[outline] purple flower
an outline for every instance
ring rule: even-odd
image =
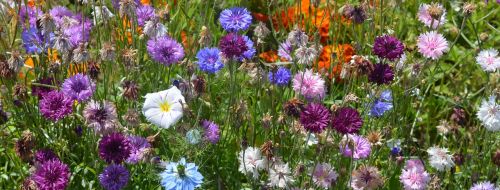
[[[92,100],[85,107],[83,111],[83,115],[88,126],[88,127],[93,128],[96,133],[101,134],[107,134],[114,131],[117,126],[118,121],[117,120],[116,106],[112,103],[107,101],[103,101],[102,103]]]
[[[145,23],[146,21],[150,20],[155,17],[155,10],[152,6],[146,5],[145,6],[141,6],[136,9],[136,13],[138,25],[142,27]]]
[[[338,175],[337,173],[331,165],[327,163],[323,163],[321,164],[317,164],[313,171],[312,175],[313,177],[313,182],[317,185],[315,186],[321,187],[325,189],[329,189],[331,187],[332,183],[336,182]]]
[[[476,183],[469,189],[472,190],[499,190],[499,188],[497,188],[496,189],[495,184],[494,184],[488,181],[481,181],[483,182]]]
[[[197,64],[199,65],[200,70],[210,73],[215,73],[223,68],[224,66],[220,57],[219,58],[220,50],[217,48],[205,48],[200,50],[199,50],[196,56],[198,60]]]
[[[238,7],[231,7],[233,8],[223,10],[220,15],[219,20],[220,23],[224,29],[225,30],[229,32],[236,32],[240,30],[244,30],[248,29],[252,21],[252,17],[250,13],[246,8]]]
[[[94,92],[96,87],[95,85],[91,80],[89,76],[78,73],[78,74],[66,79],[62,85],[62,90],[65,95],[73,100],[78,100],[76,101],[82,102],[87,101],[92,96]]]
[[[249,60],[252,59],[256,52],[256,49],[254,48],[254,44],[252,40],[246,36],[243,36],[244,42],[245,40],[245,44],[247,48],[247,49],[239,59],[241,62],[244,58],[245,59]]]
[[[99,143],[99,156],[108,163],[120,163],[122,162],[130,156],[132,148],[132,146],[129,140],[121,134],[119,133],[111,133],[111,134],[104,136]]]
[[[202,123],[202,125],[205,130],[204,134],[204,138],[213,144],[216,144],[219,140],[220,135],[219,126],[213,122],[212,121],[204,120]]]
[[[270,71],[268,75],[268,78],[270,82],[279,86],[286,86],[289,82],[291,78],[291,71],[288,69],[284,67],[280,67],[274,72]]]
[[[363,121],[358,111],[355,109],[347,107],[344,107],[337,110],[334,115],[332,121],[333,128],[337,130],[340,133],[345,134],[349,134],[358,133],[363,123]]]
[[[39,108],[42,115],[46,118],[55,121],[57,121],[68,115],[73,111],[72,109],[73,101],[62,93],[54,90],[46,94],[43,98],[39,103]]]
[[[235,33],[230,33],[220,39],[219,43],[219,47],[222,53],[225,57],[230,59],[234,58],[238,58],[245,55],[243,54],[249,49],[244,38],[241,36]]]
[[[377,36],[374,42],[373,51],[374,54],[381,58],[385,58],[391,61],[393,61],[400,58],[403,54],[404,46],[398,39],[392,36],[386,35],[378,37]]]
[[[391,67],[387,64],[384,64],[380,63],[378,64],[374,64],[374,68],[373,71],[371,71],[368,77],[369,81],[373,83],[375,83],[379,85],[384,84],[390,84],[392,81],[394,77],[394,73]]]
[[[391,91],[387,90],[383,92],[382,93],[380,97],[381,98],[376,99],[372,105],[371,104],[371,109],[369,115],[372,116],[376,117],[380,117],[386,112],[392,109],[393,108]]]
[[[156,39],[150,39],[147,43],[147,49],[149,54],[153,59],[154,60],[164,65],[168,66],[175,63],[179,62],[183,57],[184,59],[184,50],[183,48],[178,42],[171,38],[167,36],[163,36]]]
[[[63,6],[57,6],[53,8],[52,8],[49,13],[54,20],[57,26],[59,27],[61,26],[63,22],[63,18],[66,17],[73,17],[73,13],[67,8]]]
[[[69,27],[62,30],[64,35],[69,36],[69,40],[74,48],[80,44],[80,43],[84,43],[87,42],[90,38],[90,31],[92,27],[91,23],[86,19],[85,23],[83,25],[80,23],[70,26]]]
[[[42,86],[32,85],[31,87],[32,91],[32,95],[34,95],[38,96],[39,99],[42,99],[44,95],[52,91],[53,89],[48,87]],[[56,86],[58,82],[54,81],[54,79],[49,77],[50,78],[43,78],[36,81],[36,83],[47,85],[51,85]]]
[[[30,28],[33,27],[33,28],[37,27],[37,17],[43,14],[43,12],[41,9],[37,8],[33,8],[29,6],[23,5],[21,5],[19,15],[20,21],[24,29],[26,27],[25,23],[28,22]]]
[[[291,53],[293,49],[291,43],[287,40],[279,45],[278,52],[278,56],[287,60],[290,61],[292,60]]]
[[[311,103],[304,107],[304,108],[300,115],[300,122],[308,132],[319,133],[320,133],[329,125],[330,121],[330,117],[331,115],[328,109],[321,104],[317,103]]]
[[[67,165],[63,163],[57,159],[53,159],[55,160],[50,160],[45,162],[38,167],[32,177],[36,184],[39,190],[62,190],[66,188],[70,177],[70,172]]]
[[[127,158],[126,162],[129,163],[133,164],[137,163],[143,159],[147,150],[147,149],[151,147],[150,143],[148,142],[146,138],[139,136],[134,136],[132,135],[127,137],[131,144],[131,153],[129,157]]]
[[[26,53],[30,54],[33,53],[40,53],[42,52],[42,48],[43,40],[41,35],[35,27],[31,27],[28,29],[24,29],[21,35],[22,41],[23,41],[23,45],[26,51]]]
[[[42,164],[48,161],[55,160],[59,160],[59,157],[50,149],[40,149],[42,150],[38,150],[35,154],[35,162]]]
[[[124,166],[115,164],[110,164],[112,165],[107,166],[104,170],[99,176],[99,181],[102,187],[107,190],[119,190],[124,188],[127,184],[130,176],[128,171]]]
[[[371,151],[371,145],[369,141],[361,136],[355,135],[348,135],[348,138],[344,138],[340,144],[340,150],[344,156],[348,157],[352,157],[354,159],[366,158],[370,155]]]

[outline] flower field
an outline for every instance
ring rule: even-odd
[[[480,190],[500,190],[500,0],[445,1],[441,0],[110,0],[1,0],[0,9],[0,189],[43,190],[82,189],[156,189],[179,190],[208,189],[226,190],[273,189],[302,190],[322,189],[387,190],[461,189]]]

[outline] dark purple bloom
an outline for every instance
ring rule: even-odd
[[[34,173],[32,177],[36,184],[39,190],[62,190],[66,188],[70,177],[70,172],[67,165],[63,163],[57,159],[53,159],[55,160],[50,160],[45,162],[38,167]]]
[[[386,35],[378,37],[377,36],[374,42],[373,51],[374,54],[381,58],[385,58],[390,60],[393,61],[400,58],[403,54],[404,46],[402,42],[401,42],[396,38],[392,36]]]
[[[332,122],[333,128],[337,130],[340,133],[345,134],[349,134],[358,133],[363,123],[362,119],[359,114],[357,110],[352,108],[346,107],[342,107],[336,111],[333,117]]]
[[[126,162],[134,164],[139,162],[139,161],[143,160],[144,156],[145,152],[146,154],[147,149],[151,147],[150,143],[148,142],[146,138],[139,136],[129,136],[127,137],[131,144],[131,153],[129,157],[127,158]]]
[[[54,90],[46,94],[43,98],[39,103],[39,108],[41,113],[45,118],[50,119],[54,121],[57,121],[68,115],[73,111],[72,109],[73,101],[62,93]]]
[[[44,95],[52,91],[53,89],[48,87],[35,85],[32,85],[31,87],[32,91],[32,95],[34,95],[38,96],[39,99],[42,99]],[[50,78],[43,78],[36,81],[36,83],[47,85],[49,85],[56,86],[58,82],[54,81],[54,79],[49,77]]]
[[[221,51],[225,57],[230,59],[234,58],[238,58],[244,55],[244,54],[248,49],[245,39],[241,36],[235,33],[230,33],[220,39],[219,46]]]
[[[375,64],[374,67],[373,71],[369,74],[368,78],[370,82],[375,83],[380,85],[383,84],[390,84],[392,81],[394,77],[394,73],[391,67],[387,64],[378,63],[380,64]]]
[[[319,133],[321,133],[329,124],[331,115],[328,109],[321,104],[317,103],[311,103],[305,107],[304,108],[300,115],[300,122],[308,132]]]
[[[74,129],[74,131],[78,137],[82,136],[83,132],[83,129],[81,125],[77,125]]]
[[[62,85],[62,90],[65,95],[73,100],[78,100],[76,101],[82,102],[87,101],[92,96],[94,92],[96,87],[95,85],[91,80],[89,76],[78,73],[78,74],[66,79]]]
[[[167,36],[163,36],[156,39],[150,39],[147,43],[147,49],[149,54],[152,58],[154,60],[164,65],[168,66],[175,63],[179,62],[183,57],[184,59],[184,50],[183,48],[178,42],[171,38]]]
[[[247,48],[247,49],[239,59],[241,62],[243,59],[247,59],[248,60],[253,58],[253,57],[256,53],[256,49],[254,47],[254,43],[249,37],[245,36],[243,36],[244,42],[245,40],[245,44]]]
[[[210,73],[215,73],[223,68],[224,65],[219,55],[220,51],[218,48],[206,48],[199,50],[196,56],[198,60],[197,64],[199,65],[200,70]]]
[[[104,136],[99,143],[99,154],[102,159],[109,163],[120,163],[122,162],[130,156],[132,148],[132,146],[130,142],[126,137],[119,133],[111,133],[111,134]]]
[[[125,167],[121,165],[112,164],[108,166],[104,169],[104,170],[99,176],[99,180],[102,187],[107,190],[119,190],[124,188],[127,184],[130,176],[128,171]]]
[[[53,160],[59,160],[59,157],[50,149],[40,149],[42,150],[38,150],[35,154],[35,161],[40,164],[42,164],[48,161]]]
[[[286,86],[289,82],[291,78],[291,71],[288,69],[284,67],[279,67],[275,72],[271,71],[269,72],[268,77],[268,78],[270,82],[279,86]]]
[[[146,5],[145,6],[141,6],[136,9],[136,14],[139,27],[140,26],[144,26],[145,22],[150,20],[155,17],[155,10],[152,6]]]
[[[202,125],[205,130],[204,134],[204,138],[213,144],[216,144],[218,141],[220,137],[220,135],[219,126],[211,121],[205,120],[202,123]]]
[[[236,32],[240,30],[244,30],[248,29],[252,21],[252,17],[250,13],[246,8],[238,7],[234,7],[232,8],[223,10],[220,15],[219,20],[220,23],[224,29],[225,30],[231,32]]]

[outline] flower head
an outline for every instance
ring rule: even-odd
[[[404,186],[405,190],[425,190],[427,186],[431,179],[429,173],[426,172],[423,165],[421,161],[417,159],[413,160],[408,160],[406,163],[405,168],[402,169],[402,173],[400,176],[400,180],[401,182]]]
[[[220,57],[219,58],[220,50],[217,48],[206,48],[199,50],[195,57],[199,60],[197,63],[200,69],[200,70],[204,71],[208,73],[215,73],[223,68],[224,66]]]
[[[298,58],[297,63],[302,64],[312,65],[314,61],[318,56],[319,53],[315,47],[316,46],[312,46],[308,47],[304,45],[305,46],[301,46],[295,50],[295,56]]]
[[[477,111],[477,116],[482,123],[485,128],[490,131],[499,131],[500,129],[500,105],[495,102],[496,96],[490,96],[488,101],[484,100],[482,102],[478,112]]]
[[[202,125],[205,130],[204,134],[204,138],[213,144],[215,144],[219,141],[220,135],[219,126],[213,122],[212,121],[204,120],[202,123]]]
[[[442,5],[439,4],[433,5],[432,6],[436,6],[435,8],[439,9],[442,11],[443,11],[440,15],[439,19],[435,19],[431,14],[430,15],[429,8],[431,8],[431,5],[427,4],[421,4],[418,13],[418,20],[428,27],[430,27],[433,29],[435,29],[445,24],[446,22],[446,12]]]
[[[355,109],[347,107],[345,107],[338,109],[334,114],[332,120],[332,124],[333,128],[337,130],[339,133],[344,134],[351,134],[358,133],[358,132],[361,127],[363,123],[363,121],[358,111]]]
[[[239,58],[245,55],[243,54],[249,50],[249,49],[243,36],[241,36],[235,33],[229,33],[220,39],[219,43],[219,47],[222,53],[227,59]]]
[[[326,163],[319,163],[321,164],[317,164],[313,171],[312,175],[313,177],[313,181],[316,186],[321,187],[325,189],[329,189],[333,183],[337,180],[338,175],[330,164]]]
[[[53,159],[45,162],[40,165],[36,170],[32,177],[36,184],[39,190],[61,190],[66,188],[68,184],[70,173],[68,166],[57,159]]]
[[[476,183],[469,189],[472,190],[499,190],[500,188],[496,187],[495,186],[494,184],[488,181],[481,181],[483,182]]]
[[[145,99],[146,97],[142,111],[145,116],[147,120],[160,127],[164,128],[168,128],[174,124],[183,117],[183,104],[185,104],[185,100],[181,92],[177,87],[174,86],[169,89],[162,91],[154,93],[150,93],[146,94]]]
[[[351,157],[355,159],[366,158],[370,155],[371,151],[371,145],[369,141],[363,137],[362,136],[354,135],[348,135],[348,137],[343,139],[339,146],[341,151],[343,155],[347,157]]]
[[[376,189],[382,186],[383,184],[383,179],[379,171],[376,167],[368,166],[362,166],[354,171],[353,170],[352,177],[352,181],[350,182],[351,186],[354,190],[369,190]]]
[[[185,158],[181,158],[180,162],[170,162],[166,167],[165,171],[160,173],[161,181],[161,185],[167,190],[192,190],[198,187],[200,187],[203,182],[203,178],[202,174],[198,171],[198,167],[193,163],[186,163]]]
[[[280,164],[275,164],[269,171],[269,177],[270,181],[269,185],[275,187],[284,188],[288,187],[289,184],[294,182],[293,178],[292,178],[288,163],[286,164],[278,163]]]
[[[99,143],[99,156],[104,160],[109,163],[113,162],[117,164],[122,162],[130,156],[132,148],[132,146],[128,138],[119,133],[112,133],[103,137]]]
[[[476,58],[476,62],[480,65],[482,69],[488,72],[494,72],[498,69],[500,68],[500,59],[498,51],[496,49],[490,48],[491,49],[483,50],[481,51]]]
[[[96,88],[95,83],[92,82],[89,76],[78,73],[78,74],[66,79],[62,85],[62,90],[65,95],[73,100],[78,100],[79,102],[83,102],[89,99],[93,94]]]
[[[268,78],[270,82],[279,86],[285,86],[289,83],[291,76],[291,71],[288,69],[284,67],[279,67],[275,72],[271,71],[269,72],[268,77]]]
[[[382,36],[380,36],[375,38],[373,49],[374,54],[381,58],[385,58],[391,61],[393,61],[400,58],[403,54],[404,47],[403,43],[396,38],[392,36],[386,35]]]
[[[172,64],[174,64],[178,62],[183,58],[184,58],[184,50],[182,46],[178,42],[171,38],[167,36],[163,36],[155,39],[152,39],[148,40],[147,45],[147,50],[152,59],[164,65],[168,66]]]
[[[254,43],[250,38],[246,36],[242,36],[244,41],[245,41],[245,45],[247,48],[247,49],[239,59],[241,62],[244,58],[245,59],[249,60],[253,58],[253,57],[256,53],[256,49],[254,47]]]
[[[88,126],[88,127],[93,128],[96,133],[101,134],[106,134],[114,131],[118,124],[116,109],[113,103],[107,101],[99,102],[92,100],[85,107],[83,111],[83,115]]]
[[[127,158],[126,162],[129,163],[135,164],[144,159],[146,155],[148,149],[151,148],[151,144],[148,142],[146,138],[139,136],[134,136],[132,135],[127,137],[130,142],[131,146],[131,153],[129,157]]]
[[[455,165],[452,159],[452,156],[448,154],[448,149],[444,148],[434,147],[432,147],[426,150],[429,155],[429,161],[431,166],[439,171],[444,171],[454,166]]]
[[[330,113],[328,109],[321,104],[317,103],[311,103],[306,106],[305,106],[300,115],[300,121],[301,123],[308,132],[316,133],[320,133],[329,125],[330,121]]]
[[[223,10],[220,14],[219,21],[224,30],[231,32],[236,32],[240,30],[244,30],[248,29],[252,21],[252,17],[250,13],[246,8],[240,7],[231,7],[233,8]]]
[[[127,184],[129,180],[130,175],[128,171],[124,166],[115,164],[110,164],[112,165],[107,166],[104,170],[99,176],[99,181],[102,187],[107,190],[119,190],[124,188]]]
[[[68,115],[73,112],[72,105],[73,107],[73,102],[70,98],[65,96],[62,92],[54,91],[50,91],[52,92],[47,93],[39,103],[39,108],[41,113],[44,117],[54,121],[57,121]]]
[[[239,171],[243,173],[244,174],[252,174],[253,179],[257,179],[259,176],[259,170],[263,170],[265,168],[266,164],[267,163],[265,158],[263,158],[260,149],[252,147],[249,147],[245,150],[243,150],[239,153],[238,158],[240,164],[239,167]]]
[[[389,84],[393,81],[394,77],[394,72],[391,67],[391,66],[387,64],[380,63],[378,64],[374,64],[374,68],[370,73],[368,77],[369,81],[373,83],[375,83],[379,85],[385,84]]]
[[[278,52],[278,56],[289,61],[293,60],[292,59],[291,55],[293,48],[290,42],[289,41],[285,41],[279,45]]]
[[[376,117],[380,117],[386,112],[392,109],[393,107],[392,100],[391,91],[387,90],[383,92],[382,92],[381,96],[375,100],[371,107],[371,109],[369,115],[372,116]]]
[[[147,22],[146,21],[150,20],[155,17],[155,10],[152,6],[146,5],[142,6],[139,6],[136,10],[136,14],[139,27],[140,26],[145,26],[143,25]]]
[[[42,164],[48,161],[53,160],[59,160],[59,157],[50,149],[40,149],[42,150],[38,150],[35,154],[35,161],[40,164]]]
[[[418,38],[417,43],[418,50],[424,57],[429,58],[435,60],[441,57],[444,53],[448,51],[448,43],[442,34],[440,34],[435,31],[432,31],[421,34]]]
[[[307,98],[308,99],[320,99],[324,98],[326,92],[325,82],[321,77],[319,74],[315,73],[314,74],[312,70],[307,70],[302,72],[298,72],[294,77],[292,83],[293,81],[293,88],[295,92],[300,94]]]

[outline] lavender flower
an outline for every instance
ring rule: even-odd
[[[349,157],[356,159],[366,158],[370,155],[371,151],[371,145],[369,141],[363,137],[362,136],[354,135],[348,135],[348,138],[344,138],[340,144],[340,150],[344,156]]]
[[[279,86],[287,86],[291,78],[291,71],[288,69],[284,67],[279,67],[275,72],[271,71],[269,72],[268,77],[268,78],[270,82]]]
[[[118,125],[116,109],[113,103],[105,101],[101,103],[93,100],[85,106],[83,111],[83,115],[88,126],[88,127],[93,128],[96,133],[101,134],[106,134],[114,131]]]
[[[371,106],[371,109],[369,115],[372,116],[376,117],[380,117],[386,112],[392,109],[393,107],[392,100],[391,91],[387,90],[383,92],[382,93],[379,99],[378,97]]]
[[[133,164],[137,163],[145,158],[145,154],[146,154],[148,149],[151,148],[151,144],[148,142],[146,138],[139,136],[133,136],[133,135],[127,137],[131,144],[131,153],[129,157],[127,158],[126,162],[129,163]]]
[[[154,60],[164,65],[168,66],[175,63],[179,62],[180,60],[184,58],[184,50],[183,48],[178,42],[171,38],[167,36],[165,36],[155,39],[150,39],[147,43],[147,49],[149,54],[152,58]]]
[[[143,25],[147,22],[146,21],[150,20],[155,17],[155,10],[152,6],[146,5],[145,6],[141,6],[136,9],[136,13],[138,25],[141,26],[145,26]]]
[[[239,59],[241,62],[244,58],[245,59],[249,60],[253,58],[253,57],[256,53],[256,49],[254,47],[254,43],[250,38],[246,36],[242,36],[244,41],[245,41],[245,46],[246,44],[247,49]]]
[[[291,55],[293,48],[291,44],[287,39],[286,41],[280,44],[278,50],[278,56],[289,61],[293,60],[292,59]]]
[[[41,114],[46,118],[55,121],[57,121],[68,115],[73,112],[72,107],[73,103],[71,99],[67,97],[61,92],[56,91],[52,91],[48,93],[47,93],[39,103],[39,106]]]
[[[204,138],[213,144],[215,144],[219,141],[220,135],[219,126],[213,122],[212,121],[204,120],[202,123],[202,125],[205,130],[204,134]]]
[[[338,175],[330,164],[326,163],[321,163],[323,164],[317,164],[313,171],[312,175],[313,177],[313,181],[316,185],[317,186],[325,189],[329,189],[333,183],[337,180]]]
[[[104,169],[104,170],[99,176],[99,181],[102,187],[107,190],[119,190],[124,188],[127,184],[130,176],[128,171],[125,167],[121,165],[112,164],[108,166]]]
[[[250,13],[246,8],[238,7],[231,7],[233,8],[223,10],[220,15],[219,20],[220,23],[224,30],[231,32],[236,32],[240,30],[244,30],[248,29],[252,21],[252,17]]]
[[[65,95],[65,96],[69,97],[73,100],[78,100],[76,101],[82,102],[87,101],[92,96],[94,92],[96,87],[95,85],[87,75],[84,75],[79,73],[67,79],[66,79],[62,85],[62,90]]]

